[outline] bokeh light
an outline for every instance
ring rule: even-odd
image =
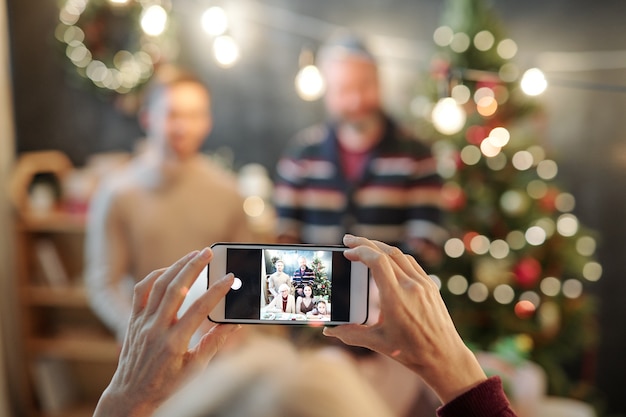
[[[578,238],[576,242],[576,249],[579,254],[583,256],[590,256],[594,254],[596,250],[596,240],[589,236],[583,236]]]
[[[507,234],[506,240],[512,250],[519,250],[523,248],[526,244],[526,240],[523,232],[518,230],[513,230]]]
[[[499,56],[504,59],[510,59],[514,57],[517,53],[518,49],[517,44],[511,39],[504,39],[498,43],[497,50]]]
[[[583,285],[579,280],[575,279],[569,279],[562,283],[562,291],[565,297],[572,299],[575,299],[581,296],[583,291]]]
[[[227,35],[223,35],[216,38],[213,43],[214,56],[219,65],[225,68],[233,66],[238,60],[240,55],[239,47],[233,38]]]
[[[453,39],[454,33],[452,29],[448,26],[440,26],[434,31],[433,36],[434,43],[442,47],[449,46]]]
[[[515,296],[515,292],[513,288],[509,285],[505,284],[500,284],[494,289],[493,294],[494,298],[498,303],[503,304],[510,304],[514,300]]]
[[[481,87],[476,90],[473,96],[473,100],[478,104],[482,99],[487,98],[495,98],[495,94],[493,90],[491,88],[487,87]]]
[[[463,127],[466,121],[466,114],[462,107],[451,97],[447,97],[439,100],[432,110],[432,122],[436,129],[442,134],[451,135],[458,133]]]
[[[537,246],[542,245],[545,241],[547,236],[546,231],[542,228],[538,226],[532,226],[527,229],[525,235],[526,241],[533,246]]]
[[[522,300],[517,302],[514,308],[514,311],[517,316],[524,319],[532,316],[535,312],[536,308],[533,303],[527,300]]]
[[[510,139],[510,133],[506,128],[502,127],[496,127],[490,131],[488,138],[492,145],[501,148],[507,145]]]
[[[539,95],[545,91],[547,87],[547,81],[542,71],[536,68],[533,68],[526,71],[523,76],[520,84],[522,91],[526,94],[530,96],[535,96]]]
[[[146,34],[152,36],[158,36],[163,33],[166,27],[168,18],[166,10],[162,7],[158,5],[152,5],[143,10],[140,20],[141,27]]]
[[[534,291],[525,291],[520,295],[519,300],[522,301],[528,301],[532,303],[535,308],[539,307],[539,306],[541,302],[541,298],[539,294],[538,294]]]
[[[480,147],[481,153],[487,157],[493,157],[497,156],[500,152],[501,148],[497,146],[494,146],[491,141],[487,138],[486,139],[482,141]]]
[[[558,295],[561,289],[561,284],[560,280],[554,277],[545,277],[540,283],[540,291],[547,296],[554,296]]]
[[[480,255],[485,254],[489,251],[490,245],[490,241],[486,236],[482,235],[476,235],[471,239],[470,243],[470,247],[473,252]]]
[[[525,171],[532,167],[534,161],[533,157],[531,153],[527,151],[518,151],[513,155],[512,162],[513,166],[520,171]]]
[[[499,68],[498,74],[502,81],[510,83],[514,82],[518,79],[520,71],[518,67],[513,63],[506,63]]]
[[[204,31],[211,36],[219,36],[224,34],[228,29],[229,25],[228,18],[225,12],[221,7],[214,6],[207,9],[202,15],[201,20],[201,24]]]
[[[526,194],[518,190],[508,190],[501,195],[500,201],[500,205],[504,211],[511,215],[520,215],[526,212],[530,202]]]
[[[433,281],[439,290],[440,290],[442,286],[442,282],[440,278],[437,275],[433,274],[429,274],[429,278]]]
[[[533,164],[536,165],[540,162],[544,160],[546,156],[546,152],[544,148],[542,146],[538,145],[532,145],[527,148],[527,151],[532,155],[533,159]]]
[[[459,104],[464,104],[468,102],[471,97],[471,93],[470,89],[466,86],[462,84],[459,84],[454,86],[451,90],[451,97]]]
[[[585,264],[582,273],[584,278],[589,281],[593,282],[597,281],[601,278],[603,270],[602,266],[597,262],[592,261]]]
[[[455,275],[450,277],[447,283],[447,287],[449,291],[453,294],[458,295],[462,295],[468,290],[469,284],[466,278],[461,275]]]
[[[561,235],[566,237],[573,236],[577,233],[579,227],[579,223],[577,217],[572,214],[565,213],[561,215],[557,220],[557,230]]]
[[[509,244],[505,240],[497,239],[490,243],[489,252],[493,258],[498,259],[503,259],[507,257],[510,251]]]
[[[498,108],[498,103],[494,97],[482,97],[477,103],[476,109],[479,114],[484,117],[488,117],[494,115]]]
[[[449,46],[454,52],[458,53],[462,53],[466,51],[469,47],[471,42],[470,38],[467,34],[462,32],[459,32],[454,34],[453,38]]]
[[[484,302],[488,298],[489,292],[488,287],[484,284],[479,282],[475,282],[470,285],[467,292],[469,299],[477,303]]]
[[[470,166],[477,164],[481,158],[481,152],[479,148],[473,145],[468,145],[463,148],[460,155],[462,162],[467,165]]]
[[[323,95],[325,88],[325,84],[322,76],[318,68],[313,65],[307,65],[300,69],[295,80],[296,90],[301,99],[308,101],[313,101],[318,99]]]
[[[507,165],[507,161],[508,161],[506,156],[502,151],[495,156],[486,159],[486,163],[489,168],[495,171],[497,171],[501,170]]]
[[[546,217],[539,219],[535,222],[534,226],[540,227],[541,228],[545,231],[546,235],[547,238],[551,237],[554,233],[556,227],[554,222],[551,218],[547,217]]]
[[[462,240],[457,238],[448,239],[444,245],[444,250],[447,256],[451,258],[458,258],[463,255],[465,249],[464,244]]]
[[[548,188],[547,184],[543,181],[539,180],[533,180],[528,183],[527,187],[527,191],[529,196],[534,199],[538,199],[542,198],[547,194]]]
[[[537,166],[537,173],[539,177],[545,180],[551,180],[555,178],[558,172],[558,167],[556,162],[552,160],[544,160],[539,162]]]
[[[486,51],[492,48],[495,42],[495,37],[489,30],[483,30],[479,32],[474,36],[474,45],[478,50],[482,51]]]
[[[558,195],[555,200],[555,208],[561,212],[565,213],[573,211],[575,207],[575,199],[573,195],[569,193],[563,192]]]

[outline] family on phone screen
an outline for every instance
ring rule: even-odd
[[[262,313],[261,317],[269,320],[277,318],[276,314],[292,314],[291,318],[326,320],[330,319],[330,312],[328,300],[314,290],[315,271],[308,265],[307,257],[301,254],[298,258],[298,266],[290,276],[284,271],[285,263],[281,258],[274,261],[275,272],[267,277],[268,299],[268,304],[262,307]]]

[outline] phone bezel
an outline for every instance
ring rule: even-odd
[[[354,323],[361,324],[367,322],[368,312],[369,286],[369,269],[363,263],[349,261],[351,265],[350,282],[350,309],[348,321],[318,320],[275,320],[253,319],[226,319],[225,314],[225,297],[220,300],[208,317],[211,321],[217,323],[262,324],[276,325],[276,324],[308,326],[331,326]],[[228,248],[255,249],[263,250],[264,249],[325,251],[342,252],[349,248],[339,245],[289,244],[266,244],[232,243],[219,242],[212,245],[213,257],[207,268],[204,269],[203,274],[208,287],[228,273],[226,269],[226,254]]]

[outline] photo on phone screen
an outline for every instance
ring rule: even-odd
[[[304,324],[320,322],[338,323],[361,322],[366,318],[367,268],[360,264],[356,266],[344,257],[343,248],[325,249],[316,248],[272,245],[261,248],[231,245],[225,248],[225,259],[224,272],[231,272],[236,276],[235,284],[224,299],[223,318],[220,311],[215,315],[224,321],[243,322],[252,322]],[[359,317],[354,317],[354,302],[362,306]],[[357,287],[363,295],[352,301]],[[355,270],[360,272],[355,278]]]

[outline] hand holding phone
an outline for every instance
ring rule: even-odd
[[[345,258],[343,253],[347,248],[343,246],[240,244],[228,243],[216,243],[211,247],[214,256],[207,269],[207,288],[229,272],[235,275],[235,282],[224,299],[220,301],[209,316],[209,320],[220,323],[277,324],[312,324],[337,325],[351,323],[362,324],[367,320],[368,292],[369,288],[368,269],[363,263],[351,261]]]

